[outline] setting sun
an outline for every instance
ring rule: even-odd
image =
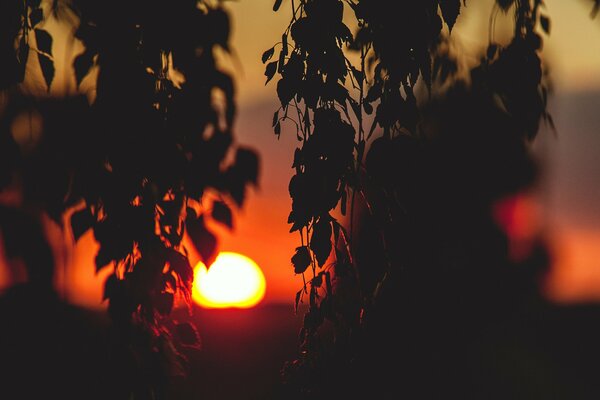
[[[264,297],[266,286],[265,278],[259,266],[251,259],[243,255],[231,252],[221,252],[208,270],[202,262],[197,263],[194,272],[194,280],[192,296],[196,303],[206,308],[226,308],[230,307],[241,308],[249,308],[258,304]]]

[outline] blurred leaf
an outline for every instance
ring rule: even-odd
[[[360,86],[362,83],[364,79],[364,73],[361,71],[360,71],[353,66],[351,66],[351,70],[354,77]]]
[[[167,251],[167,255],[166,259],[169,264],[171,269],[180,279],[185,285],[191,285],[193,278],[193,270],[191,266],[187,257],[178,251],[168,247]]]
[[[40,29],[34,29],[36,40],[38,50],[51,56],[52,56],[52,43],[53,41],[51,35],[47,31]]]
[[[275,48],[273,47],[264,52],[262,56],[262,62],[263,64],[270,60],[274,54],[274,52]]]
[[[160,293],[157,297],[155,306],[158,312],[162,315],[169,315],[172,310],[174,302],[174,296],[172,293],[164,292],[165,293]]]
[[[312,280],[312,286],[317,287],[321,287],[323,281],[322,274],[323,273],[318,273]]]
[[[294,255],[291,259],[292,265],[293,263],[295,273],[298,274],[303,273],[307,269],[311,262],[311,259],[308,247],[306,246],[300,246],[302,247],[297,247]]]
[[[208,269],[216,257],[217,245],[217,240],[213,233],[208,230],[205,225],[204,219],[202,216],[196,220],[188,216],[186,223],[186,228],[188,233],[195,248],[198,252]]]
[[[18,82],[22,82],[25,76],[27,63],[30,49],[24,37],[22,37],[19,44],[18,53],[19,64],[20,68],[19,73],[19,77]]]
[[[55,73],[55,69],[52,60],[45,55],[38,53],[38,59],[42,72],[44,78],[47,86],[47,90],[50,91],[51,84],[53,80]]]
[[[31,11],[29,18],[30,18],[31,27],[32,26],[34,27],[42,21],[43,17],[43,9],[41,8],[36,8]]]
[[[496,0],[496,2],[501,9],[505,12],[507,12],[511,6],[512,6],[515,1],[516,0]]]
[[[258,185],[259,163],[259,159],[257,154],[254,150],[247,148],[241,147],[236,150],[235,168],[239,171],[241,179],[245,182],[249,182],[256,186]]]
[[[550,34],[550,27],[551,29],[550,19],[545,15],[540,15],[540,23],[542,28],[546,34]]]
[[[73,234],[75,241],[78,241],[81,236],[91,228],[94,222],[94,218],[89,209],[87,207],[83,209],[74,213],[71,217],[71,225]]]
[[[232,214],[231,210],[228,205],[223,202],[219,201],[213,202],[212,215],[213,219],[225,225],[230,229],[233,229],[233,221]]]
[[[195,327],[191,323],[186,322],[176,324],[175,328],[176,334],[182,344],[188,346],[195,347],[199,347],[200,343],[200,337]]]
[[[79,87],[81,83],[84,78],[89,72],[93,64],[93,56],[86,50],[85,52],[77,56],[73,62],[73,66],[75,71],[75,75],[77,87]]]
[[[275,2],[273,6],[273,11],[278,11],[279,7],[280,8],[282,1],[283,0],[275,0]]]
[[[449,28],[450,33],[454,25],[460,12],[461,4],[461,0],[440,0],[440,7],[444,18]]]
[[[326,287],[327,292],[328,294],[332,294],[333,290],[332,288],[331,277],[329,271],[324,271],[323,273],[325,277]]]

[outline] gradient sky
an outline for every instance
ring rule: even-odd
[[[559,133],[556,138],[547,132],[537,146],[546,171],[542,192],[550,240],[556,244],[557,269],[549,285],[550,292],[556,299],[600,298],[600,176],[597,159],[600,154],[599,116],[600,98],[600,20],[590,20],[591,1],[545,0],[547,11],[552,19],[551,36],[545,41],[544,54],[551,68],[555,89],[551,107]],[[286,222],[291,204],[287,190],[294,148],[297,144],[294,133],[284,130],[279,141],[272,132],[271,120],[278,103],[274,84],[264,85],[264,68],[260,59],[262,52],[278,41],[289,20],[289,0],[284,0],[279,14],[272,11],[273,0],[241,0],[226,3],[232,18],[234,56],[224,60],[224,66],[234,71],[237,77],[239,112],[235,129],[238,143],[255,148],[261,155],[261,183],[259,189],[251,193],[246,208],[238,213],[234,233],[221,231],[221,250],[239,252],[252,258],[263,268],[267,281],[266,301],[291,302],[302,283],[301,278],[294,275],[289,259],[299,242],[298,234],[292,235]],[[66,279],[74,287],[65,294],[76,303],[93,306],[100,305],[103,276],[94,276],[93,259],[95,252],[92,236],[89,232],[75,249],[65,251],[67,263],[79,268],[66,268]],[[470,0],[466,9],[459,18],[453,33],[468,56],[475,57],[478,50],[488,43],[488,19],[494,0]],[[58,74],[54,94],[69,92],[64,75]],[[68,43],[56,40],[57,63],[61,63]],[[494,36],[500,41],[507,30],[500,23]],[[70,49],[77,52],[79,46],[75,42]],[[83,87],[88,89],[92,86],[88,80]]]

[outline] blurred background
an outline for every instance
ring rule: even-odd
[[[252,259],[261,267],[266,279],[266,295],[258,308],[250,310],[195,310],[205,350],[195,360],[193,378],[218,382],[197,392],[189,386],[186,390],[212,398],[265,398],[277,382],[279,367],[294,354],[301,316],[293,313],[294,296],[302,284],[302,278],[294,274],[289,258],[300,241],[296,234],[290,234],[287,219],[291,205],[288,191],[293,151],[297,144],[295,135],[284,127],[280,140],[272,133],[272,116],[278,105],[274,84],[265,85],[264,67],[260,60],[262,52],[278,41],[290,18],[287,0],[278,14],[272,11],[273,0],[243,0],[227,3],[233,26],[233,53],[223,57],[224,66],[234,72],[237,80],[238,115],[235,130],[237,141],[257,149],[261,159],[260,187],[251,193],[245,208],[238,213],[234,232],[219,229],[220,250],[240,253]],[[554,91],[549,102],[556,130],[545,126],[533,145],[542,171],[542,179],[536,190],[534,203],[524,211],[523,219],[531,220],[549,241],[552,260],[551,272],[542,286],[547,298],[558,304],[592,303],[600,299],[600,120],[600,20],[590,18],[591,2],[580,1],[546,0],[547,13],[552,17],[550,38],[545,39],[543,54],[553,82]],[[45,227],[58,263],[57,289],[68,302],[92,310],[103,310],[102,291],[106,273],[95,275],[94,258],[97,250],[91,230],[74,245],[62,245],[64,236],[70,244],[70,232],[64,232],[48,221]],[[488,43],[488,26],[493,0],[470,0],[459,18],[452,34],[466,61],[475,61]],[[46,28],[54,33],[57,75],[49,95],[62,96],[76,93],[68,75],[60,72],[81,49],[55,20],[48,20]],[[11,279],[3,251],[0,246],[0,290],[11,286],[16,278]],[[38,94],[45,93],[45,85],[39,73],[29,83],[28,90]],[[509,36],[510,21],[496,25],[494,33],[497,41]],[[87,77],[81,89],[93,97],[93,77]],[[260,370],[251,368],[258,362],[262,366]],[[27,68],[40,68],[34,62]]]
[[[560,302],[577,302],[600,299],[600,167],[597,161],[600,150],[600,116],[596,111],[600,105],[600,23],[590,17],[591,2],[546,0],[547,11],[552,18],[550,38],[545,39],[543,53],[553,81],[554,91],[550,99],[550,108],[557,131],[544,126],[534,145],[543,175],[537,194],[536,217],[552,245],[553,267],[545,287],[549,297]],[[301,284],[301,278],[294,275],[289,259],[298,242],[298,237],[288,233],[287,217],[291,206],[287,185],[292,174],[291,161],[296,142],[295,135],[284,130],[279,140],[271,130],[272,113],[279,107],[274,84],[265,85],[264,67],[260,59],[262,52],[273,45],[287,25],[290,15],[285,7],[278,13],[272,12],[272,0],[227,2],[232,22],[233,54],[223,56],[224,67],[233,71],[236,77],[239,108],[235,132],[239,143],[253,146],[260,154],[262,161],[260,187],[252,193],[245,209],[239,213],[234,232],[220,230],[220,249],[244,254],[257,262],[264,272],[267,283],[265,303],[293,303],[294,295]],[[105,308],[101,300],[103,276],[96,276],[93,266],[95,251],[92,233],[88,232],[75,247],[54,250],[64,268],[59,269],[58,286],[65,287],[61,282],[69,282],[69,289],[63,292],[67,299],[75,304],[93,308]],[[488,18],[493,6],[493,0],[471,1],[463,11],[453,31],[453,36],[466,61],[475,60],[488,43]],[[50,20],[47,27],[57,35],[54,45],[58,72],[50,94],[59,96],[75,93],[69,74],[59,73],[81,49],[77,42],[70,41],[56,21]],[[501,18],[495,29],[495,39],[501,41],[503,36],[508,37],[511,28],[510,20]],[[44,83],[39,73],[29,83],[29,90],[42,95],[45,91]],[[82,91],[93,94],[93,75],[83,80]],[[4,265],[0,270],[0,288],[11,284]],[[54,235],[61,235],[57,228],[49,225]],[[40,68],[36,63],[29,63],[28,68]]]

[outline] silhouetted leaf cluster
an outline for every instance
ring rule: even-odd
[[[132,328],[148,339],[148,348],[169,347],[172,335],[188,346],[197,344],[197,337],[187,326],[179,326],[170,333],[166,329],[170,312],[180,298],[189,302],[193,271],[182,242],[186,233],[205,265],[210,265],[218,253],[217,238],[206,224],[207,215],[232,230],[234,224],[232,207],[243,207],[249,185],[258,185],[259,159],[254,150],[235,145],[232,130],[236,110],[234,81],[220,66],[217,59],[218,49],[229,52],[230,24],[228,15],[219,2],[182,0],[153,2],[75,1],[64,4],[78,17],[74,35],[86,47],[73,61],[73,72],[77,86],[97,67],[96,96],[90,104],[83,96],[65,100],[39,100],[20,95],[12,96],[2,115],[0,184],[4,187],[12,183],[16,172],[22,178],[25,198],[38,204],[61,226],[66,210],[70,211],[70,227],[75,241],[91,230],[100,247],[95,259],[97,272],[107,267],[114,271],[106,282],[104,296],[109,302],[109,311],[126,341],[137,336],[127,334]],[[2,62],[0,89],[7,88],[23,80],[28,54],[36,52],[48,91],[54,79],[53,38],[43,27],[44,10],[38,1],[2,2],[0,35]],[[11,126],[23,111],[40,116],[43,127],[42,139],[29,150],[11,136]],[[141,358],[145,347],[139,343],[131,346]],[[51,10],[60,19],[59,5],[54,1]],[[158,391],[158,380],[144,382]]]
[[[327,380],[343,377],[352,357],[370,346],[359,337],[383,332],[368,327],[370,318],[380,324],[387,316],[371,310],[381,301],[380,308],[391,314],[399,304],[387,297],[404,278],[421,288],[425,281],[411,280],[413,271],[440,268],[445,259],[432,259],[423,245],[427,232],[458,222],[443,213],[471,214],[470,206],[479,211],[501,197],[527,187],[535,176],[526,148],[527,141],[535,137],[541,119],[552,120],[546,110],[547,90],[540,55],[542,39],[536,32],[538,26],[548,35],[551,21],[542,11],[542,1],[497,1],[495,10],[514,13],[514,39],[506,46],[491,41],[486,54],[470,72],[468,83],[459,81],[457,55],[450,51],[451,33],[467,1],[453,0],[400,1],[393,8],[384,0],[339,1],[335,0],[300,0],[292,3],[292,18],[279,43],[262,54],[267,83],[280,74],[276,89],[281,106],[273,115],[273,131],[280,136],[282,122],[292,121],[300,147],[295,150],[292,167],[296,172],[288,185],[293,207],[288,219],[292,231],[300,231],[301,243],[291,260],[295,274],[302,274],[305,284],[295,297],[296,308],[305,301],[309,304],[300,335],[300,356],[284,368],[284,379],[309,397],[334,396],[318,391],[339,386]],[[359,236],[373,251],[363,256],[354,242],[353,218],[357,218],[357,203],[367,215],[370,237]],[[327,320],[334,325],[336,344],[328,351],[319,333]],[[417,106],[416,82],[423,81],[430,99]],[[353,36],[343,18],[345,5],[359,28]],[[336,209],[346,216],[349,203],[349,232],[331,214]],[[487,181],[479,182],[471,173],[478,168]],[[345,54],[358,52],[359,63],[353,64]],[[468,251],[463,242],[454,244],[457,251]],[[452,110],[430,106],[437,100]],[[442,236],[430,238],[435,243],[447,243]],[[448,204],[434,212],[436,201]],[[473,221],[487,218],[485,213],[473,217]],[[276,1],[273,10],[279,9],[282,2]]]

